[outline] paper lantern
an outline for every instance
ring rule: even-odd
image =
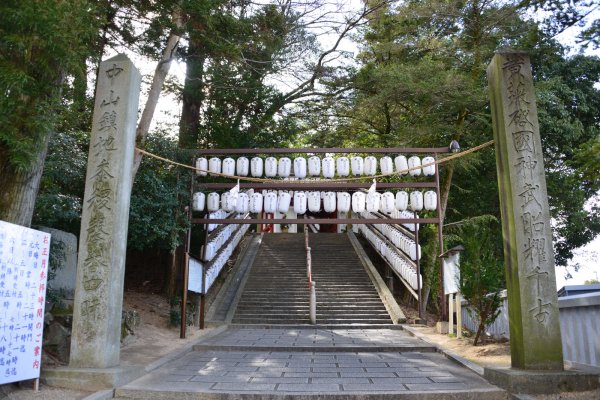
[[[260,193],[255,192],[250,196],[249,207],[249,211],[253,213],[261,213],[263,209],[263,195]]]
[[[319,212],[320,210],[321,200],[321,196],[320,192],[308,192],[308,208],[310,212]]]
[[[423,193],[419,191],[414,191],[410,193],[410,207],[412,211],[419,211],[423,209]]]
[[[322,169],[323,177],[328,179],[332,179],[334,177],[335,173],[335,162],[333,158],[329,156],[323,158],[322,163]]]
[[[298,157],[294,159],[294,175],[296,178],[303,179],[306,177],[307,173],[307,163],[305,158],[301,157]]]
[[[238,213],[247,213],[249,210],[249,199],[248,194],[244,193],[239,193],[237,199],[235,210]]]
[[[349,193],[345,192],[338,192],[337,195],[337,210],[340,212],[349,212],[351,208],[351,196]]]
[[[209,161],[209,171],[212,173],[220,173],[221,171],[221,161],[220,159],[216,157],[212,157]]]
[[[395,158],[394,162],[395,164],[396,172],[401,174],[402,175],[407,175],[408,173],[408,162],[406,157],[401,155],[400,155]]]
[[[230,192],[228,191],[221,194],[221,208],[226,211],[229,212],[233,211],[235,209],[237,202],[237,196],[232,196]]]
[[[323,199],[324,211],[330,213],[335,211],[336,209],[336,194],[333,192],[326,192]]]
[[[397,210],[401,211],[405,211],[408,207],[409,197],[408,193],[404,191],[400,191],[396,193],[396,203],[395,205]]]
[[[393,193],[389,192],[386,192],[382,194],[381,199],[381,211],[387,214],[391,214],[395,209],[395,197]]]
[[[278,200],[277,208],[279,212],[284,214],[288,212],[290,206],[291,200],[291,196],[289,192],[283,192],[279,193]]]
[[[279,159],[278,166],[278,176],[285,178],[289,177],[291,172],[291,161],[290,159],[286,157],[281,157],[283,158]]]
[[[192,207],[193,211],[198,211],[200,212],[204,210],[205,206],[206,197],[204,193],[200,192],[196,192],[193,196]]]
[[[366,210],[369,212],[378,212],[380,203],[381,194],[380,194],[376,192],[370,192],[372,193],[367,193],[366,200]]]
[[[429,190],[431,191],[426,191],[424,194],[424,208],[427,210],[432,211],[437,209],[437,196],[435,191]]]
[[[207,243],[205,248],[204,251],[204,261],[211,261],[214,257],[216,254],[216,243],[212,242],[208,242],[210,243]]]
[[[427,176],[431,176],[435,175],[435,164],[433,165],[426,166],[422,168],[423,174],[423,175]],[[430,156],[422,158],[422,165],[430,164],[435,162],[434,158]]]
[[[346,157],[340,157],[336,159],[336,167],[338,176],[343,177],[345,177],[349,175],[350,171],[350,162],[348,158]]]
[[[249,161],[247,157],[239,157],[236,162],[236,174],[239,176],[248,176],[249,170]]]
[[[320,176],[321,161],[320,161],[319,157],[315,156],[311,156],[308,160],[308,172],[310,176]]]
[[[373,156],[366,156],[364,160],[364,174],[368,176],[372,176],[376,175],[377,169],[377,159]]]
[[[208,161],[205,157],[201,157],[196,159],[196,165],[197,171],[196,169],[196,174],[200,176],[205,176],[207,175],[208,165]]]
[[[412,168],[419,167],[421,166],[421,162],[420,158],[416,156],[413,156],[408,159],[408,165],[409,169]],[[421,168],[415,168],[417,169],[410,170],[409,173],[412,176],[417,176],[421,175]]]
[[[380,165],[381,173],[384,175],[390,175],[394,173],[393,162],[390,156],[385,156],[380,159]]]
[[[267,192],[265,196],[264,197],[264,207],[263,205],[264,212],[269,213],[275,213],[277,210],[277,203],[278,197],[276,193],[274,192]]]
[[[359,176],[363,175],[364,169],[364,160],[361,156],[355,156],[351,158],[351,167],[352,175],[357,176]]]
[[[263,162],[262,158],[258,157],[255,157],[251,159],[251,175],[254,177],[262,177],[263,173]]]
[[[229,157],[228,157],[223,160],[222,165],[222,173],[226,175],[235,175],[235,160]]]
[[[210,212],[214,212],[220,209],[220,197],[218,193],[214,192],[208,194],[207,199],[207,210]]]
[[[363,192],[354,192],[352,195],[352,209],[354,213],[361,213],[365,211],[366,203],[366,194]]]
[[[294,211],[298,214],[305,214],[307,210],[307,196],[305,192],[300,191],[296,191],[294,194]]]
[[[275,177],[277,174],[277,159],[273,157],[267,157],[265,161],[265,176],[268,177]]]
[[[418,245],[413,241],[411,241],[408,251],[409,257],[414,261],[421,258],[421,252],[420,245]]]
[[[411,219],[418,218],[418,216],[416,213],[409,211],[401,211],[399,217],[399,218],[404,219]],[[408,223],[403,223],[402,225],[411,231],[414,232],[416,228],[419,228],[420,224]]]

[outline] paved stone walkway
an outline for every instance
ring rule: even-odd
[[[421,340],[400,329],[320,329],[310,328],[288,329],[267,329],[243,328],[241,329],[230,329],[217,337],[206,340],[199,344],[194,346],[194,350],[240,350],[249,351],[258,349],[265,350],[312,351],[317,349],[321,351],[355,351],[359,352],[364,350],[373,351],[435,351],[434,347],[425,343]]]
[[[350,398],[380,398],[390,395],[419,399],[433,399],[432,394],[452,393],[452,398],[479,399],[506,399],[506,394],[465,368],[447,359],[440,353],[390,350],[386,351],[373,350],[379,346],[393,348],[398,339],[406,346],[411,344],[425,348],[430,346],[400,330],[379,330],[359,329],[337,330],[311,329],[230,329],[225,332],[200,344],[202,351],[194,351],[117,390],[116,398],[128,399],[250,398],[300,397],[311,394]],[[361,351],[347,351],[335,345],[364,345]],[[298,351],[300,346],[322,344],[309,351]],[[212,345],[220,350],[209,350]]]

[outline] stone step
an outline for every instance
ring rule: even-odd
[[[304,234],[266,234],[252,266],[233,318],[233,323],[281,324],[306,323],[308,318],[309,294],[306,272],[304,241]],[[391,324],[391,320],[375,288],[347,236],[340,234],[321,234],[309,236],[313,262],[312,277],[316,284],[317,306],[317,319],[321,318],[332,324]]]
[[[234,318],[233,323],[236,324],[276,325],[283,324],[306,324],[311,326],[308,316],[305,318],[289,318],[285,319],[277,318]],[[382,319],[354,319],[346,318],[348,319],[332,318],[317,318],[317,324],[334,325],[363,325],[376,324],[380,325],[384,323]]]
[[[238,305],[238,308],[253,309],[259,308],[265,310],[295,309],[302,309],[310,307],[307,301],[306,303],[298,303],[286,305],[278,305],[258,303],[250,304],[246,303]],[[339,305],[327,303],[317,303],[317,307],[318,311],[323,310],[344,310],[350,308],[356,311],[361,310],[366,310],[368,311],[378,309],[386,309],[377,304],[369,305],[353,305],[347,304]]]

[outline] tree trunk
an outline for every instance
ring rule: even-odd
[[[0,219],[11,223],[28,227],[31,225],[34,210],[35,202],[39,188],[49,141],[51,134],[47,133],[43,139],[43,142],[35,160],[31,166],[25,170],[16,170],[10,163],[4,149],[0,148],[0,177],[0,215]]]
[[[203,91],[204,87],[203,83],[205,56],[202,46],[197,39],[190,39],[186,68],[186,77],[182,97],[182,110],[180,122],[179,145],[182,148],[196,148],[199,143],[200,119],[200,113],[203,101],[205,96]]]
[[[148,133],[156,108],[164,82],[171,66],[171,62],[179,44],[180,37],[175,31],[171,31],[160,61],[158,62],[145,106],[136,130],[136,146],[140,148],[143,144]],[[142,159],[142,154],[136,152],[134,159],[133,173],[132,176],[135,177]],[[173,14],[173,20],[177,29],[181,28],[182,24],[180,16],[178,12]]]
[[[485,329],[485,324],[484,326],[483,322],[480,322],[474,341],[473,345],[476,346],[478,343],[481,336],[481,335]]]
[[[485,306],[479,313],[479,317],[480,321],[476,335],[474,341],[474,346],[477,345],[479,339],[482,333],[484,332],[485,328],[485,322],[492,311],[492,307],[493,301],[489,299],[485,299],[484,301],[486,301]]]
[[[447,172],[443,187],[440,194],[441,200],[441,217],[443,222],[445,218],[447,207],[452,181],[454,169],[454,164],[451,162],[447,164],[446,170]],[[441,249],[441,253],[445,250]]]
[[[175,296],[176,287],[177,269],[177,250],[174,250],[169,253],[170,256],[168,268],[166,272],[164,293],[165,292],[168,298]]]

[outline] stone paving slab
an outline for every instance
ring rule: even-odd
[[[208,399],[221,400],[238,399],[305,400],[316,396],[320,399],[407,399],[422,400],[451,399],[492,400],[507,399],[507,393],[491,385],[478,375],[435,352],[435,348],[399,329],[365,329],[359,328],[327,329],[322,327],[261,329],[262,328],[229,328],[218,336],[201,341],[193,350],[137,380],[116,390],[115,399],[163,399]]]
[[[366,351],[410,351],[414,352],[435,351],[434,347],[400,329],[364,329],[360,328],[350,329],[302,328],[293,329],[275,328],[271,329],[257,328],[230,328],[219,336],[208,338],[193,347],[195,351],[216,350],[233,350],[246,351],[261,350],[274,351],[282,348],[288,351],[311,351],[316,348],[320,351],[347,351],[351,352]]]
[[[472,398],[461,396],[467,393],[486,393],[484,398],[495,399],[506,398],[504,393],[467,369],[461,367],[437,353],[381,353],[338,352],[334,354],[315,351],[299,355],[293,352],[236,352],[211,351],[207,352],[190,352],[183,357],[117,390],[116,398],[144,399],[163,398],[177,399],[178,393],[187,393],[191,399],[194,393],[208,395],[202,398],[220,398],[216,394],[258,394],[275,398],[292,394],[310,394],[348,396],[362,393],[359,398],[365,398],[364,393],[376,395],[393,393],[397,394],[452,393],[459,398]],[[298,359],[302,360],[304,367],[288,367]],[[333,365],[325,368],[319,366],[325,359]],[[357,367],[348,368],[343,367],[349,360]],[[379,368],[370,368],[376,359]],[[404,368],[400,369],[392,365],[402,364]],[[250,362],[253,367],[245,367]]]

